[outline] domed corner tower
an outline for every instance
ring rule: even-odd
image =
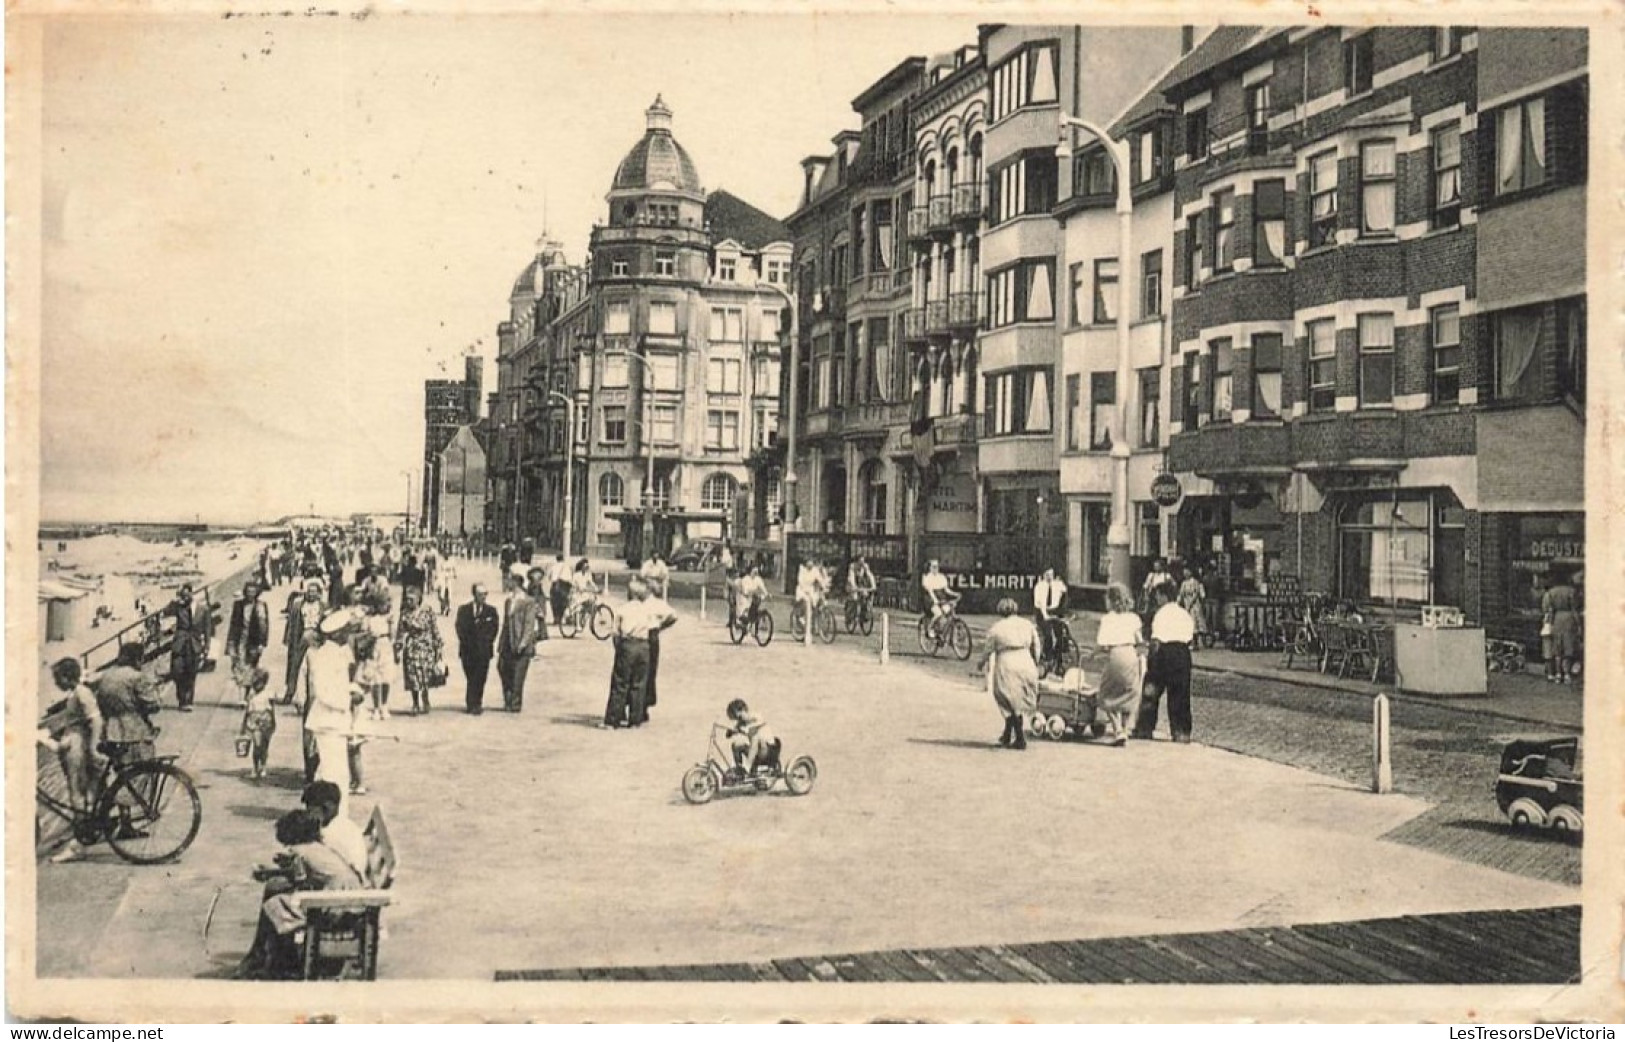
[[[708,267],[708,239],[705,232],[704,206],[707,196],[693,160],[672,134],[673,114],[659,95],[646,111],[646,132],[620,162],[606,198],[609,207],[608,226],[594,230],[592,241],[594,276],[600,279],[670,278],[697,283],[704,280]]]

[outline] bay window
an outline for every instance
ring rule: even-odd
[[[1310,412],[1330,412],[1335,408],[1336,390],[1336,334],[1334,320],[1328,319],[1308,323],[1306,329],[1308,344],[1308,407]]]
[[[1051,259],[1023,260],[990,274],[987,279],[989,319],[990,329],[1023,322],[1048,322],[1054,319],[1053,270],[1055,262]]]
[[[1535,97],[1513,104],[1495,113],[1495,164],[1492,185],[1494,195],[1500,196],[1540,186],[1546,182],[1546,118],[1544,97]]]
[[[1286,208],[1284,179],[1272,179],[1255,182],[1253,198],[1254,209],[1253,228],[1253,263],[1255,267],[1278,266],[1283,263],[1286,243],[1285,224]]]
[[[1493,397],[1499,401],[1531,401],[1537,399],[1539,387],[1539,366],[1537,362],[1541,338],[1542,310],[1539,306],[1499,312],[1493,316]]]
[[[1358,318],[1359,401],[1361,408],[1392,407],[1395,383],[1394,362],[1395,358],[1394,317],[1391,313],[1362,314]]]
[[[989,170],[989,194],[991,222],[995,224],[1026,214],[1048,214],[1058,202],[1058,160],[1053,150],[1040,149],[1023,152],[1016,159]]]
[[[1161,367],[1149,367],[1137,371],[1139,394],[1139,448],[1157,448],[1160,442]]]
[[[1214,194],[1212,198],[1213,230],[1213,267],[1215,272],[1226,272],[1233,268],[1235,256],[1235,190],[1225,190]]]
[[[984,433],[989,436],[1048,433],[1052,428],[1049,367],[1027,367],[989,375],[984,378]]]
[[[1458,226],[1460,219],[1461,197],[1461,155],[1459,123],[1452,123],[1434,130],[1431,136],[1432,175],[1431,190],[1430,224],[1434,229]]]
[[[1429,354],[1431,365],[1431,380],[1430,397],[1433,404],[1451,404],[1459,401],[1461,357],[1460,310],[1458,305],[1453,304],[1432,308],[1429,313]]]
[[[1058,43],[1054,41],[1029,43],[991,70],[989,77],[992,120],[997,121],[1023,107],[1056,103],[1058,99]]]
[[[1310,224],[1309,247],[1313,248],[1334,243],[1337,223],[1337,157],[1335,151],[1327,151],[1310,159]]]
[[[1282,386],[1282,367],[1283,339],[1280,333],[1257,333],[1251,339],[1253,376],[1251,416],[1256,419],[1271,419],[1280,417]]]
[[[1089,451],[1109,451],[1112,446],[1112,435],[1116,398],[1116,387],[1115,372],[1097,372],[1090,375],[1090,430]]]
[[[1361,233],[1366,236],[1394,234],[1396,219],[1396,147],[1394,141],[1372,141],[1363,143],[1360,150],[1361,172],[1360,177]]]
[[[1210,417],[1213,422],[1229,422],[1233,407],[1233,344],[1231,338],[1221,338],[1210,342],[1214,375],[1212,405]]]

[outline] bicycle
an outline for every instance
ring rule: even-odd
[[[1082,652],[1072,633],[1067,617],[1055,614],[1051,621],[1051,634],[1037,663],[1039,678],[1044,678],[1052,674],[1063,675],[1081,662]]]
[[[969,660],[972,648],[972,639],[968,625],[958,615],[954,604],[945,605],[945,613],[939,618],[928,612],[920,618],[918,626],[919,645],[923,653],[934,657],[946,643],[960,661]]]
[[[36,793],[39,806],[67,824],[75,841],[87,847],[105,838],[118,856],[133,864],[157,864],[177,859],[193,842],[201,826],[201,801],[194,782],[186,772],[173,764],[177,756],[167,755],[121,764],[120,757],[132,743],[102,742],[97,747],[104,757],[98,777],[94,780],[89,809],[81,809],[47,791],[42,773]],[[40,820],[36,816],[36,845],[40,839]]]
[[[833,610],[826,600],[820,600],[813,612],[813,633],[826,644],[834,642],[836,635],[836,624]],[[804,639],[805,633],[804,628],[806,611],[799,600],[792,609],[790,626],[792,639],[798,641]]]
[[[727,627],[730,638],[736,645],[741,644],[747,634],[752,635],[758,645],[764,647],[771,641],[774,633],[774,619],[770,612],[764,607],[753,609],[747,607],[744,611],[736,613],[728,622]]]
[[[590,597],[570,606],[559,621],[558,627],[563,637],[572,638],[580,631],[588,630],[600,641],[607,640],[615,629],[615,618],[613,610],[609,605],[599,602],[596,597]]]
[[[874,623],[872,604],[872,594],[856,592],[844,602],[844,620],[846,631],[850,634],[861,633],[866,636],[872,634]]]

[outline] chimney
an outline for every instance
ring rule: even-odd
[[[482,394],[483,358],[477,354],[465,355],[465,368],[463,406],[464,414],[463,421],[468,424],[473,424],[479,419]]]
[[[1187,54],[1194,48],[1195,40],[1195,26],[1186,25],[1181,27],[1181,54]]]

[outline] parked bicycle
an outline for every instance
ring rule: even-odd
[[[599,640],[607,640],[615,629],[615,618],[613,610],[609,605],[601,602],[594,596],[586,598],[570,606],[559,621],[559,630],[564,637],[573,638],[579,631],[588,630]]]
[[[954,605],[948,604],[940,617],[928,612],[920,618],[918,626],[919,645],[923,653],[934,656],[945,646],[949,647],[960,661],[969,660],[972,648],[972,639],[968,625],[958,616]]]
[[[90,846],[105,838],[120,858],[135,864],[155,864],[177,859],[195,839],[201,825],[201,801],[194,782],[186,772],[172,763],[178,757],[170,755],[122,763],[130,743],[102,742],[97,748],[105,757],[92,787],[88,807],[79,808],[47,791],[43,772],[36,790],[39,809],[65,822],[80,846]],[[41,819],[36,816],[36,843],[40,841]]]
[[[1044,642],[1044,648],[1037,663],[1040,679],[1052,675],[1064,675],[1066,671],[1080,664],[1082,652],[1073,635],[1067,616],[1055,615],[1050,622],[1050,639]],[[1038,624],[1044,625],[1041,619]]]
[[[827,600],[821,600],[813,612],[813,634],[825,643],[833,643],[836,636],[836,622],[834,612]],[[797,641],[804,639],[805,607],[799,600],[792,608],[790,625],[792,638]]]

